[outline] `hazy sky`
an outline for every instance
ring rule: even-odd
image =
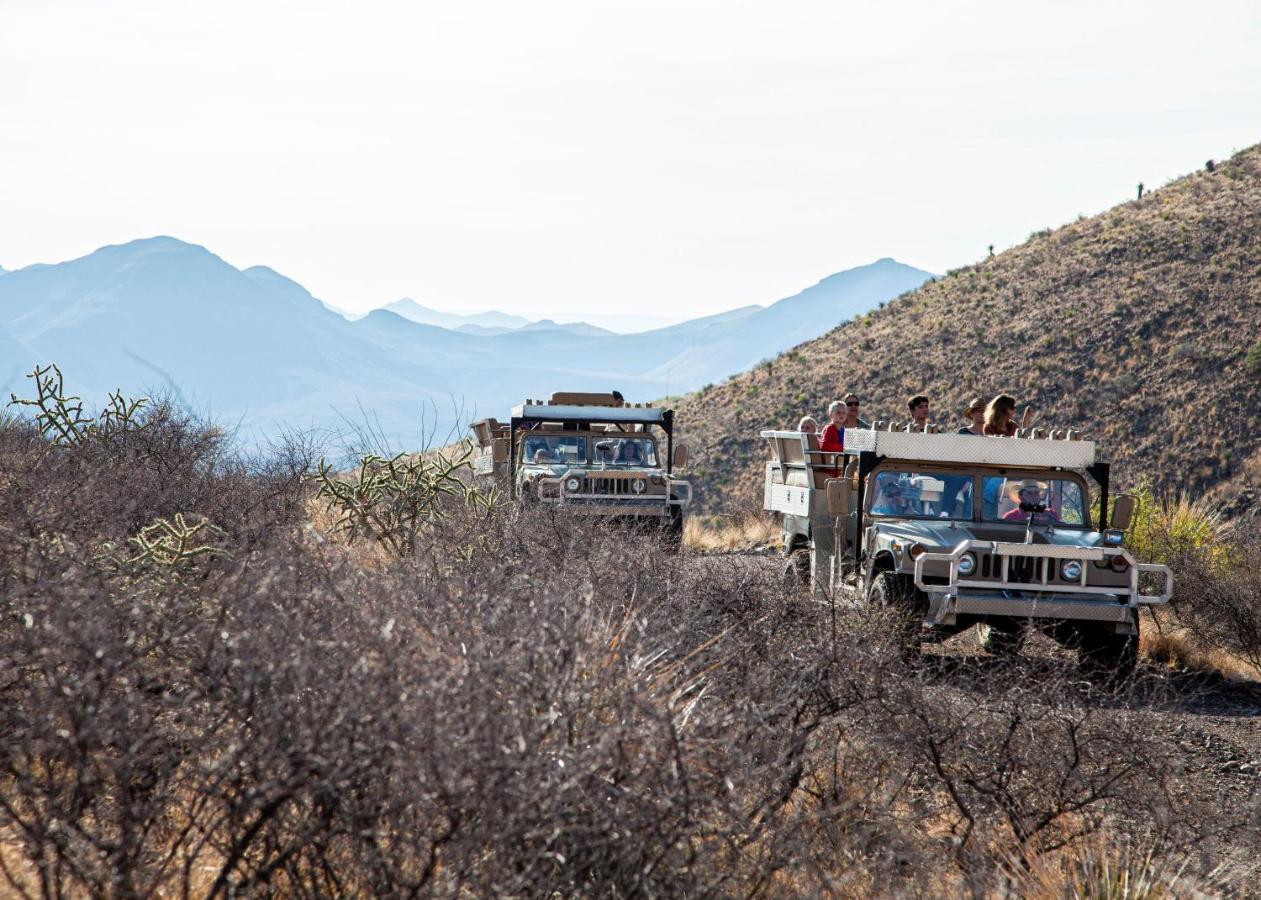
[[[721,0],[406,3],[238,0],[0,0],[0,265],[11,268],[81,256],[102,245],[163,233],[204,245],[236,265],[270,264],[332,304],[358,311],[407,295],[444,308],[570,315],[597,311],[685,317],[783,297],[832,272],[887,256],[939,272],[1024,240],[1030,232],[1130,199],[1139,180],[1152,187],[1261,140],[1261,2],[858,3]]]

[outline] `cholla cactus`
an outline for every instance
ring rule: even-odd
[[[55,444],[78,445],[91,438],[108,436],[124,430],[146,427],[139,421],[138,413],[148,402],[146,398],[126,399],[119,390],[110,393],[108,404],[97,417],[84,415],[82,398],[65,394],[64,377],[56,363],[42,367],[37,366],[27,377],[35,379],[36,393],[35,399],[22,399],[11,393],[10,405],[34,407],[38,410],[35,420],[42,433]]]
[[[318,485],[317,497],[326,501],[326,510],[338,514],[332,530],[347,534],[349,538],[368,537],[379,542],[399,556],[414,552],[417,536],[425,529],[440,524],[445,516],[445,502],[455,500],[486,510],[492,509],[498,497],[494,491],[483,492],[460,477],[462,470],[469,468],[473,447],[465,440],[453,452],[427,455],[400,454],[390,459],[370,455],[362,457],[359,467],[350,477],[338,475],[332,466],[321,460],[314,478]]]
[[[210,558],[231,556],[229,552],[213,545],[209,541],[226,537],[225,532],[205,519],[190,525],[182,513],[176,513],[171,521],[161,517],[128,540],[137,552],[129,559],[133,564],[146,565],[177,572],[183,571],[196,563]]]

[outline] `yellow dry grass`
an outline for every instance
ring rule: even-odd
[[[778,545],[780,541],[780,526],[777,519],[764,514],[750,513],[739,516],[727,516],[689,517],[684,524],[684,544],[693,550],[713,552],[749,550],[768,545]]]

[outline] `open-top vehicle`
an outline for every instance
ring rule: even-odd
[[[764,431],[773,455],[766,469],[765,508],[782,514],[789,573],[834,596],[845,595],[905,611],[907,650],[978,625],[991,652],[1015,653],[1032,627],[1076,648],[1085,668],[1120,676],[1132,671],[1136,660],[1140,606],[1168,602],[1173,579],[1167,567],[1140,562],[1123,546],[1134,504],[1132,497],[1116,497],[1109,523],[1109,466],[1096,460],[1094,442],[1064,439],[1010,438],[847,429],[843,454],[822,453],[813,434]]]
[[[579,514],[611,518],[660,528],[674,545],[681,543],[685,512],[691,500],[691,484],[674,476],[675,469],[686,466],[687,447],[674,444],[674,411],[645,404],[625,404],[612,394],[557,392],[546,402],[529,400],[513,409],[508,423],[486,418],[471,425],[480,450],[474,460],[475,475],[493,480],[524,501],[561,505]]]

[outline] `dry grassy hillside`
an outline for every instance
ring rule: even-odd
[[[792,427],[803,413],[822,419],[826,403],[850,389],[862,395],[866,417],[907,419],[905,398],[921,390],[934,399],[934,420],[955,422],[966,397],[1008,391],[1038,409],[1040,426],[1081,428],[1098,441],[1126,484],[1148,476],[1159,491],[1206,487],[1256,476],[1261,464],[1261,156],[1260,145],[1099,215],[1035,234],[1021,246],[951,273],[748,372],[683,398],[676,405],[692,446],[699,503],[704,511],[733,511],[759,504],[764,427]]]

